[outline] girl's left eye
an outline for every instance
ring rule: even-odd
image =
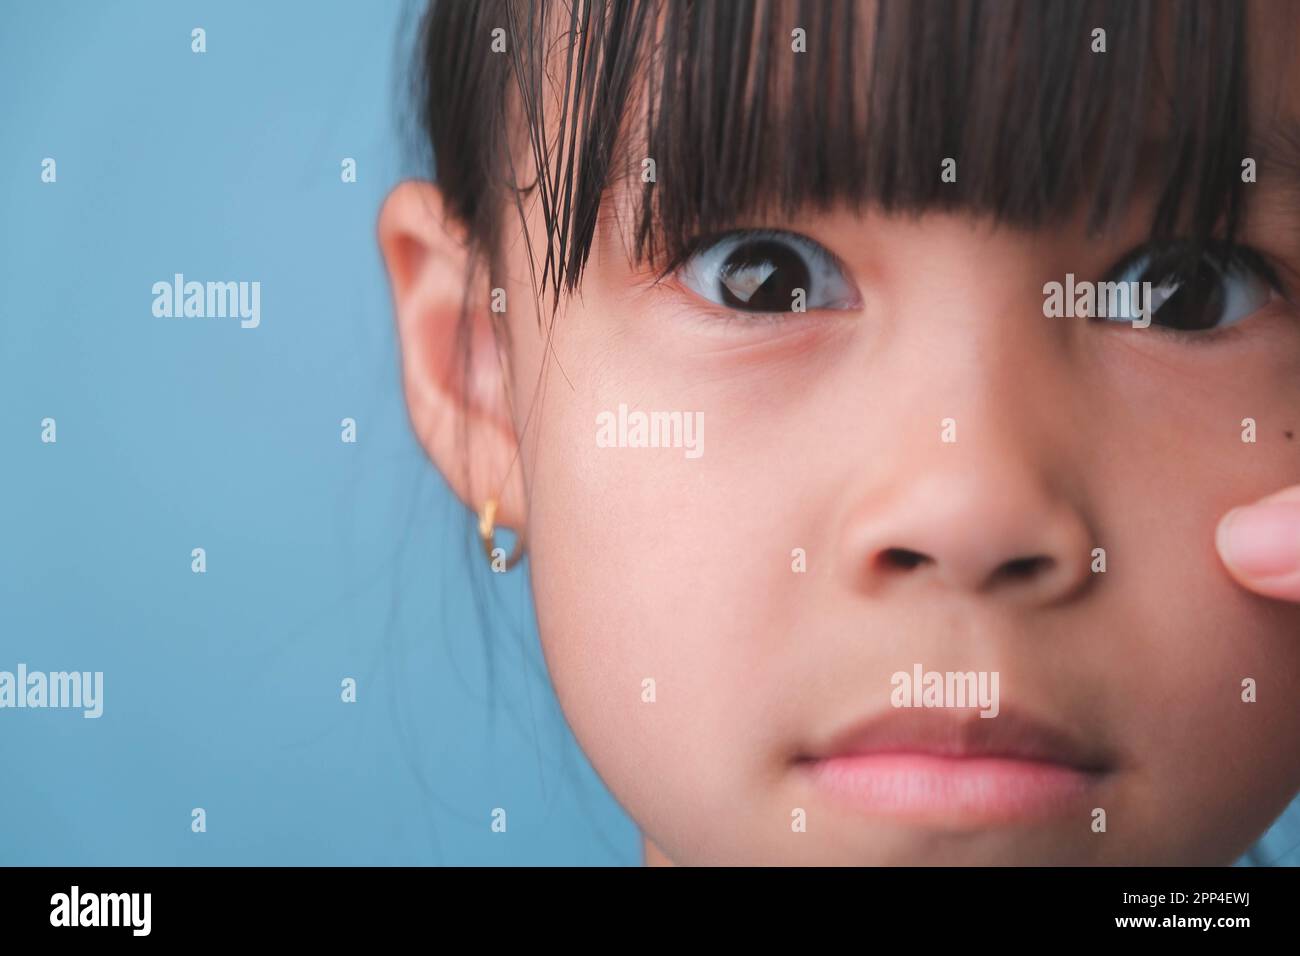
[[[1213,246],[1196,252],[1183,243],[1142,249],[1114,271],[1118,282],[1150,282],[1150,317],[1152,325],[1183,333],[1202,332],[1233,325],[1254,314],[1279,295],[1277,276],[1259,254],[1248,248],[1239,247],[1229,251]],[[1122,316],[1124,322],[1135,316]]]
[[[836,256],[812,239],[795,233],[770,230],[751,230],[726,234],[708,241],[691,254],[677,271],[677,278],[689,289],[712,303],[737,311],[756,313],[787,313],[818,309],[852,309],[860,307],[860,295]]]

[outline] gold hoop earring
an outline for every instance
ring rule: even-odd
[[[495,520],[498,503],[495,499],[488,499],[484,504],[479,516],[478,530],[484,551],[490,563],[494,563],[497,559],[495,540]],[[505,570],[510,571],[522,559],[524,551],[523,536],[521,532],[517,537],[514,547],[510,555],[505,558]]]

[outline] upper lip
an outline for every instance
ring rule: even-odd
[[[1005,758],[1056,764],[1086,771],[1108,770],[1113,761],[1107,752],[1064,729],[1004,707],[996,717],[984,718],[977,711],[894,708],[847,727],[803,755],[805,760],[872,754],[903,753],[955,758]]]

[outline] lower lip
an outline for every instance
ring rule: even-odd
[[[816,787],[859,812],[931,823],[1009,822],[1056,816],[1079,810],[1080,800],[1096,782],[1098,774],[1055,763],[1003,757],[954,757],[915,753],[876,753],[840,756],[811,761],[806,765]]]

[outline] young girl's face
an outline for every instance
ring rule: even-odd
[[[901,217],[846,209],[750,220],[664,278],[631,260],[620,224],[623,183],[608,195],[579,293],[564,301],[551,328],[535,324],[528,247],[545,246],[541,209],[526,202],[527,229],[512,218],[504,250],[509,329],[507,428],[478,424],[508,453],[519,435],[513,522],[525,529],[541,644],[561,705],[586,755],[655,848],[675,863],[1229,863],[1259,835],[1300,788],[1300,610],[1238,590],[1215,557],[1214,530],[1223,512],[1300,480],[1300,246],[1294,190],[1275,166],[1248,189],[1249,216],[1240,241],[1265,256],[1279,287],[1247,262],[1161,306],[1142,329],[1130,313],[1109,320],[1045,316],[1045,283],[1099,281],[1145,241],[1150,202],[1135,201],[1131,221],[1090,237],[1079,219],[1023,231],[957,212]],[[428,398],[422,352],[441,354],[403,317],[408,392],[417,428],[427,435],[447,409]],[[984,700],[923,697],[927,672],[972,674]],[[655,413],[676,413],[682,428],[651,448]],[[751,311],[802,288],[806,312]],[[449,478],[463,466],[446,442],[429,446]],[[1294,95],[1268,121],[1300,120]],[[1282,63],[1256,64],[1275,83]]]

